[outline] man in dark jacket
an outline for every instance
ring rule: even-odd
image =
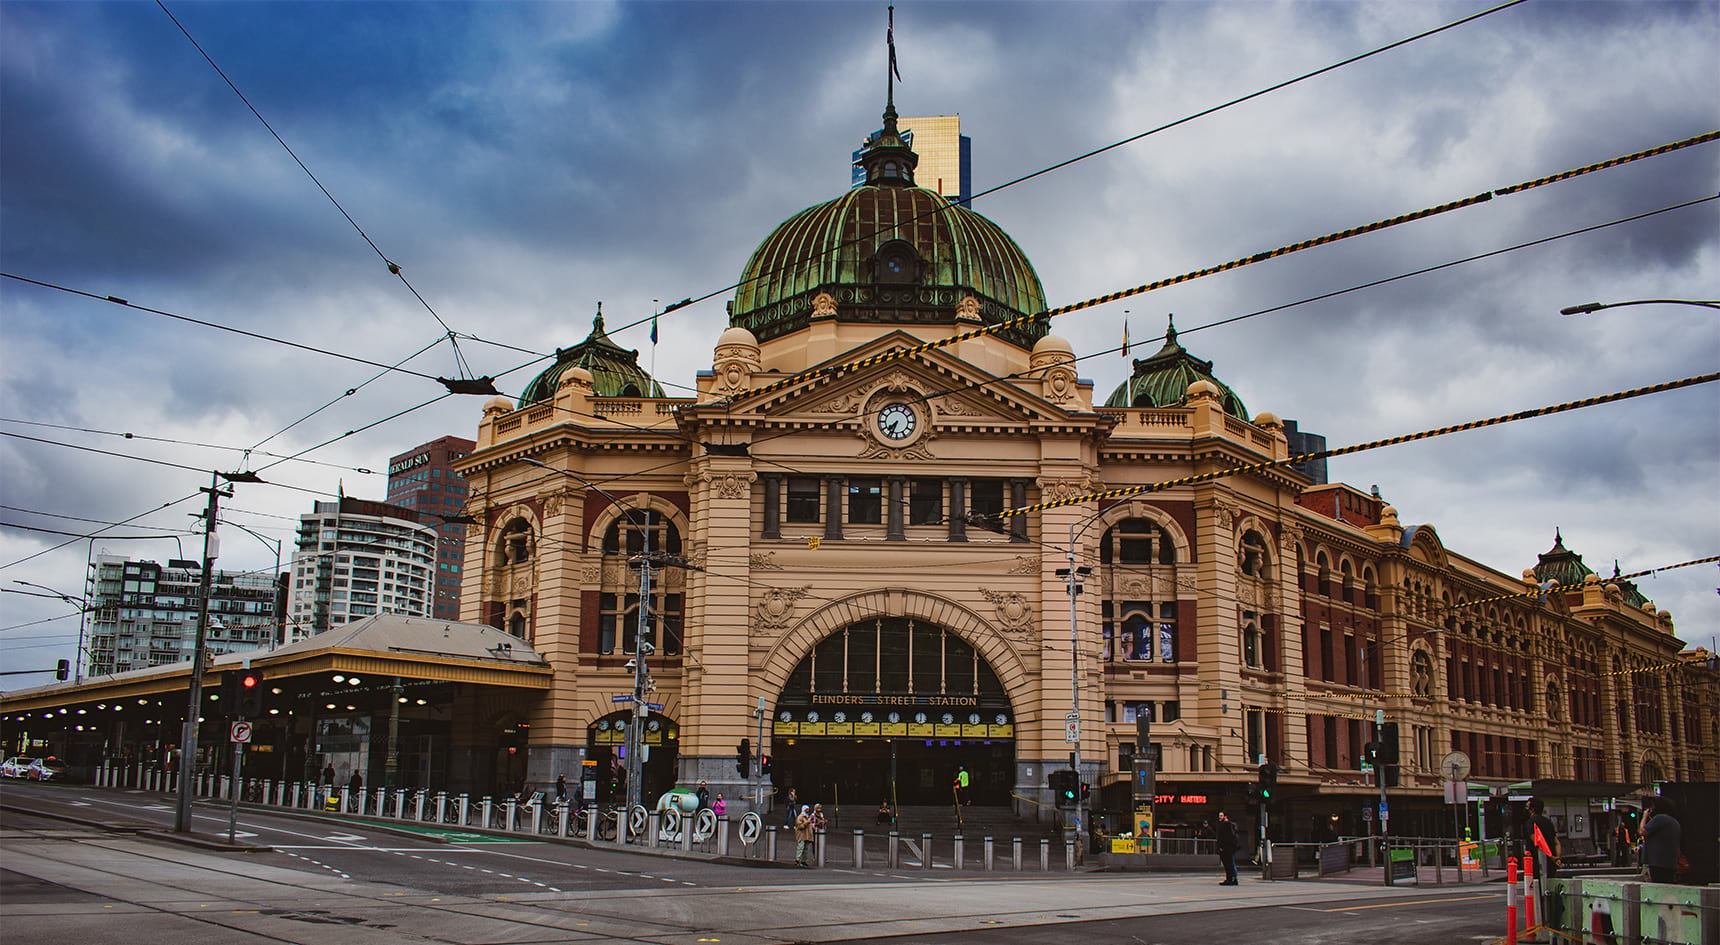
[[[1681,847],[1681,825],[1674,815],[1675,809],[1671,802],[1664,798],[1656,798],[1650,801],[1652,813],[1642,827],[1642,862],[1648,869],[1650,881],[1657,883],[1676,883],[1676,873]]]
[[[1227,877],[1220,885],[1239,885],[1236,867],[1236,858],[1240,845],[1240,837],[1236,826],[1224,811],[1219,811],[1214,831],[1219,856]]]

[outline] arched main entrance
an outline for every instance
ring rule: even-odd
[[[912,617],[878,616],[843,626],[819,641],[790,674],[774,706],[772,734],[772,781],[781,796],[792,785],[802,800],[873,806],[887,798],[897,805],[949,804],[955,775],[964,766],[970,777],[971,804],[1006,805],[1014,780],[1014,713],[997,675],[970,643],[940,624]]]

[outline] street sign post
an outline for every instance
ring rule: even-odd
[[[1065,742],[1071,744],[1078,744],[1080,731],[1079,716],[1078,712],[1071,711],[1065,715]]]
[[[253,733],[253,726],[251,722],[245,721],[236,721],[231,724],[230,731],[230,741],[241,744],[250,743]]]

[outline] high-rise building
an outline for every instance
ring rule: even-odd
[[[155,561],[99,554],[91,564],[86,596],[90,606],[86,673],[92,677],[190,660],[193,654],[201,601],[201,569],[198,562],[174,559],[163,565]],[[214,655],[272,648],[278,626],[276,582],[270,573],[227,572],[216,570],[211,577],[207,649]]]
[[[439,533],[437,544],[432,617],[453,620],[459,619],[460,587],[460,568],[464,551],[466,523],[459,521],[470,486],[450,468],[452,463],[467,456],[476,445],[470,439],[454,436],[444,436],[392,457],[388,466],[387,503],[420,512],[421,520],[434,525]]]
[[[297,548],[292,559],[291,596],[287,630],[288,642],[296,642],[358,618],[384,613],[429,617],[439,535],[433,526],[420,523],[419,512],[386,503],[343,497],[335,502],[316,502],[314,511],[301,517]]]
[[[961,133],[959,115],[900,118],[898,124],[903,142],[915,151],[919,160],[913,175],[919,186],[936,191],[952,202],[965,207],[971,207],[972,186],[971,173],[971,139]],[[851,187],[856,188],[866,184],[866,171],[861,162],[862,156],[876,144],[883,132],[881,128],[867,137],[860,148],[854,151]]]

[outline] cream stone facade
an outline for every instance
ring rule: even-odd
[[[1720,771],[1720,701],[1711,660],[1682,658],[1671,620],[1624,582],[1601,581],[1558,543],[1525,578],[1448,551],[1430,524],[1407,526],[1376,496],[1280,467],[1098,501],[1093,494],[1290,457],[1282,422],[1272,413],[1241,416],[1241,401],[1174,338],[1106,402],[1075,371],[1073,350],[1042,322],[1009,323],[1045,308],[1036,275],[996,225],[912,184],[912,154],[894,136],[894,111],[867,159],[868,185],[788,220],[759,247],[693,397],[638,396],[656,388],[601,331],[559,356],[528,402],[491,401],[460,469],[472,488],[461,619],[505,628],[527,641],[554,668],[554,686],[517,704],[529,730],[525,780],[542,785],[584,769],[609,793],[625,724],[647,726],[646,793],[703,780],[741,806],[774,789],[862,805],[947,803],[955,769],[972,773],[974,801],[1049,817],[1048,771],[1069,765],[1068,713],[1078,709],[1081,766],[1108,827],[1126,818],[1137,717],[1150,706],[1162,826],[1195,825],[1221,806],[1237,812],[1263,758],[1280,769],[1274,834],[1364,833],[1360,812],[1378,793],[1360,766],[1378,712],[1400,727],[1401,764],[1393,798],[1394,832],[1451,831],[1438,766],[1455,749],[1469,756],[1473,781],[1572,781],[1571,795],[1622,794],[1656,779],[1707,780]],[[633,691],[641,557],[651,561],[648,716],[615,699]],[[736,770],[741,740],[773,761],[768,787]],[[1071,594],[1068,567],[1091,568]]]

